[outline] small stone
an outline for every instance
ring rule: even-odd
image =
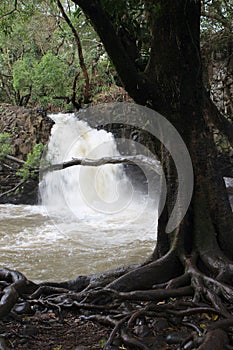
[[[31,305],[27,302],[24,302],[16,304],[13,310],[15,312],[18,314],[33,314],[34,312],[31,307]]]
[[[191,340],[187,342],[183,347],[184,350],[188,350],[193,349],[193,340],[192,342]]]
[[[178,334],[176,333],[170,333],[172,334],[168,334],[166,338],[167,345],[168,344],[176,344],[183,343],[181,342],[185,339]]]

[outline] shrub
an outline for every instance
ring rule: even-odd
[[[36,169],[38,169],[40,164],[40,161],[44,147],[45,146],[41,143],[37,143],[33,148],[32,152],[29,153],[27,157],[27,159],[21,168],[20,168],[16,174],[23,180],[25,180],[29,178],[30,177],[32,178],[36,176],[34,172],[31,170]]]
[[[6,155],[12,154],[13,152],[13,148],[11,144],[11,135],[9,133],[5,132],[4,133],[0,133],[0,161],[2,161]]]

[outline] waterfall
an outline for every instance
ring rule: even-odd
[[[144,194],[140,193],[132,186],[131,182],[125,174],[123,165],[104,165],[97,167],[75,166],[61,170],[55,171],[48,173],[41,179],[40,186],[40,193],[42,202],[51,216],[56,216],[67,223],[67,219],[78,222],[85,221],[98,226],[98,223],[107,222],[108,228],[125,226],[128,222],[131,226],[137,221],[146,223],[149,216],[152,216],[148,224],[150,230],[155,230],[156,222],[155,205]],[[73,114],[59,114],[51,116],[55,123],[52,129],[47,151],[44,157],[48,161],[53,164],[72,160],[72,158],[87,158],[96,159],[108,156],[110,157],[119,155],[113,135],[105,130],[99,130],[91,128],[85,121],[81,121]]]

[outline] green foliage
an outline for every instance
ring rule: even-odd
[[[65,63],[61,57],[56,56],[49,50],[42,58],[40,62],[35,67],[32,74],[32,78],[33,82],[34,90],[36,97],[41,100],[43,105],[43,101],[49,102],[48,101],[52,102],[53,96],[64,96],[69,88],[67,77],[67,67]]]
[[[0,74],[1,83],[0,98],[2,102],[20,105],[29,105],[57,106],[63,109],[71,107],[66,105],[73,95],[74,78],[79,74],[75,90],[78,101],[83,96],[84,82],[78,56],[77,47],[72,31],[63,18],[55,0],[30,0],[26,2],[21,0],[0,1]],[[131,44],[129,52],[139,71],[145,70],[150,56],[151,38],[151,22],[159,18],[163,10],[160,4],[152,1],[138,0],[100,0],[105,10],[109,15],[117,32],[123,43]],[[96,101],[96,94],[106,93],[114,83],[115,70],[106,54],[102,44],[89,22],[83,14],[79,7],[69,0],[63,0],[62,4],[68,16],[76,29],[81,40],[84,58],[89,74],[92,98]],[[203,15],[202,20],[202,33],[203,41],[207,42],[212,34],[223,30],[232,36],[232,7],[231,2],[206,0],[202,4]]]
[[[99,344],[100,348],[104,348],[104,347],[106,343],[106,339],[102,339],[104,338],[100,339]]]
[[[25,3],[21,0],[0,2],[0,14],[1,18],[0,25],[0,61],[1,83],[0,98],[2,102],[20,105],[29,105],[57,106],[63,109],[73,95],[73,87],[75,76],[79,74],[75,91],[78,100],[83,94],[84,82],[78,56],[77,48],[72,31],[63,18],[55,2],[51,0],[29,0]],[[104,52],[103,46],[89,22],[84,16],[79,7],[72,4],[67,0],[63,0],[62,4],[78,33],[81,40],[84,58],[87,67],[91,85],[94,95],[96,86],[100,87],[112,84],[115,71],[112,66],[109,70],[109,60],[106,55],[103,63],[101,58]]]
[[[25,57],[22,59],[20,59],[16,61],[13,65],[12,72],[13,70],[13,86],[16,90],[21,92],[21,94],[26,94],[30,93],[30,90],[32,86],[32,75],[33,67],[34,63],[31,57]]]
[[[33,148],[32,152],[29,153],[26,161],[16,174],[23,180],[25,180],[29,178],[30,177],[35,177],[35,174],[31,171],[34,169],[38,169],[40,165],[40,160],[44,149],[44,145],[41,143],[37,143]]]
[[[1,160],[7,155],[9,155],[13,153],[13,149],[11,143],[11,135],[8,133],[0,133],[0,160]]]
[[[9,155],[13,153],[13,149],[11,143],[11,135],[9,133],[5,132],[4,133],[0,133],[0,161],[3,160],[6,155]]]
[[[158,5],[153,5],[150,1],[146,2],[143,0],[121,0],[117,1],[113,0],[101,0],[102,3],[105,9],[109,14],[118,33],[122,33],[122,36],[127,38],[136,44],[138,51],[139,55],[138,60],[143,52],[148,59],[151,40],[151,30],[150,26],[152,17],[151,14],[159,16],[162,8]]]

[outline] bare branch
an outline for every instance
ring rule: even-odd
[[[26,180],[24,180],[22,181],[15,186],[11,189],[0,194],[0,198],[2,198],[2,197],[11,193],[14,192],[26,182]]]
[[[6,155],[5,158],[16,163],[17,163],[22,165],[26,162],[22,160],[17,158],[10,155]]]
[[[131,97],[139,104],[146,104],[146,101],[150,100],[156,101],[156,105],[160,103],[161,96],[159,94],[160,89],[159,88],[153,80],[153,84],[145,73],[138,72],[137,68],[123,44],[115,28],[109,15],[102,6],[100,1],[94,0],[71,0],[82,9],[85,14],[91,21],[93,26],[100,38],[110,58],[114,65],[124,87]],[[159,111],[158,105],[155,106]]]
[[[161,174],[160,162],[152,158],[149,158],[142,155],[137,155],[139,156],[128,156],[124,157],[120,156],[114,157],[105,157],[98,159],[77,158],[73,158],[71,161],[63,162],[65,163],[53,164],[45,168],[41,168],[41,172],[44,173],[51,171],[55,171],[78,165],[85,166],[100,166],[108,164],[116,165],[116,164],[139,165],[146,165],[150,167],[158,173]],[[39,170],[34,170],[35,173]]]
[[[90,84],[89,77],[86,65],[84,60],[81,42],[77,31],[73,25],[70,19],[67,15],[60,1],[61,0],[57,0],[57,4],[61,12],[64,19],[70,28],[74,36],[76,44],[77,44],[79,60],[80,64],[83,74],[85,83],[84,92],[84,103],[88,103],[89,102],[90,94]]]

